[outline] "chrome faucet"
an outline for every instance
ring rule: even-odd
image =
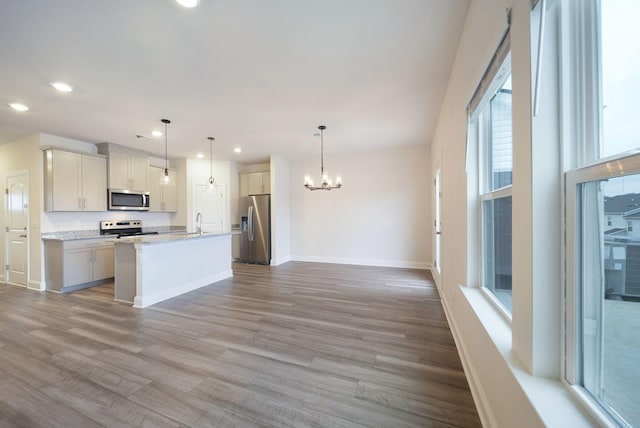
[[[199,211],[196,215],[195,224],[196,222],[196,233],[198,233],[201,235],[203,234],[202,229],[201,218],[202,216],[200,212]]]

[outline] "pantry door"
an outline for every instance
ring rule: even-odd
[[[215,186],[215,191],[211,191],[208,185],[195,184],[194,189],[194,218],[197,213],[201,213],[202,217],[202,231],[209,233],[222,233],[225,229],[225,185],[219,185]]]
[[[28,194],[28,172],[22,172],[6,177],[5,208],[7,253],[6,260],[7,283],[26,286],[28,279],[28,265],[29,259],[28,254],[28,227],[29,223],[28,212],[29,205]]]

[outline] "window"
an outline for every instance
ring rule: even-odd
[[[511,69],[509,43],[509,33],[507,32],[469,105],[469,134],[474,145],[478,148],[478,198],[480,206],[480,247],[482,273],[480,279],[481,285],[491,292],[502,306],[510,313],[512,308],[512,148],[512,104]]]
[[[571,25],[570,47],[576,55],[565,55],[564,61],[574,80],[576,76],[591,76],[572,86],[571,99],[580,101],[571,106],[573,118],[563,124],[573,138],[573,169],[566,174],[567,263],[566,282],[567,306],[565,378],[572,385],[585,393],[589,405],[605,412],[610,421],[625,427],[640,427],[640,340],[640,232],[634,231],[633,222],[640,217],[640,142],[634,102],[640,95],[640,35],[634,27],[640,18],[640,2],[633,0],[586,0],[582,2],[567,2]]]

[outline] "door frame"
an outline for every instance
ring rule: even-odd
[[[30,193],[29,171],[27,169],[10,172],[4,176],[4,192],[4,204],[3,208],[4,220],[2,227],[4,230],[3,234],[4,238],[4,256],[2,272],[4,272],[3,281],[8,284],[29,288],[31,278],[30,273],[31,262],[30,264],[31,252],[30,239],[31,235],[30,218],[30,211],[31,201],[29,197]],[[9,242],[8,217],[8,210],[9,206],[8,195],[8,182],[11,178],[24,176],[26,191],[28,199],[28,205],[26,209],[26,232],[27,236],[26,243],[26,259],[25,263],[26,267],[26,279],[24,285],[11,282],[7,267],[10,259]]]
[[[222,193],[222,203],[221,207],[222,211],[222,232],[230,229],[229,208],[230,210],[229,199],[226,183],[216,183],[216,193]],[[197,194],[200,193],[198,188],[207,186],[207,184],[197,183],[193,183],[192,188],[192,197],[189,206],[187,224],[188,230],[195,231],[195,217],[197,212],[195,208],[196,204]]]

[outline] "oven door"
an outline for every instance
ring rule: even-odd
[[[125,189],[109,189],[108,194],[108,210],[125,211],[149,211],[149,192],[130,191]]]

